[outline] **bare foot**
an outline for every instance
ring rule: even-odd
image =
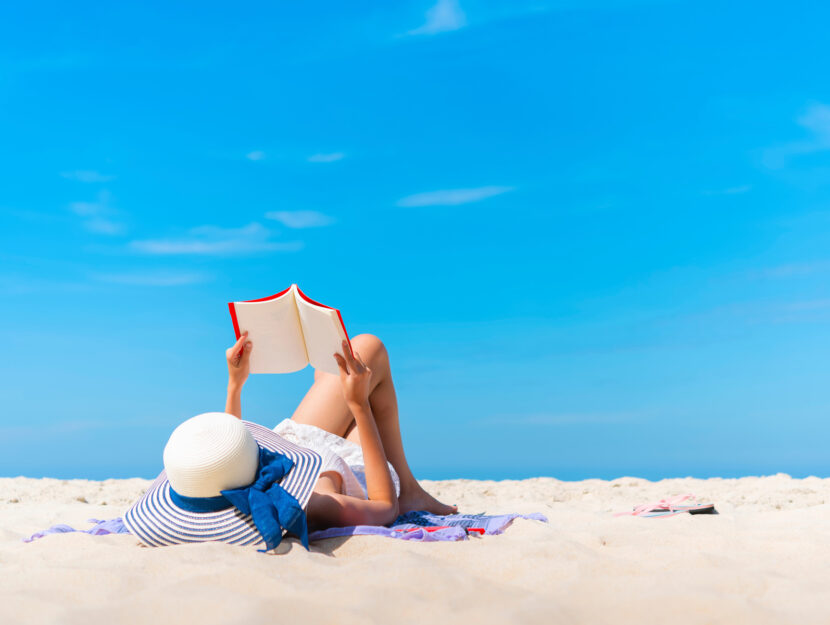
[[[402,493],[398,500],[399,506],[399,511],[401,515],[411,511],[416,511],[425,510],[434,514],[441,515],[445,515],[457,513],[457,506],[448,505],[440,502],[418,485],[406,493]]]

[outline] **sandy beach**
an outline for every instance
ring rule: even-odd
[[[26,545],[21,538],[58,522],[85,528],[87,518],[116,518],[150,483],[141,479],[96,481],[16,478],[0,478],[0,623],[114,624],[183,622],[216,623],[418,623],[443,621],[469,623],[635,623],[668,619],[673,623],[830,623],[830,479],[773,476],[736,479],[676,479],[653,482],[635,478],[565,482],[549,478],[499,482],[459,480],[424,482],[428,489],[467,512],[543,512],[550,523],[518,520],[504,534],[451,543],[417,543],[377,537],[338,538],[314,543],[310,554],[293,540],[283,555],[263,555],[254,550],[213,544],[151,549],[140,547],[132,536],[51,535]],[[689,492],[715,501],[719,514],[652,519],[615,517],[613,513],[660,497]]]

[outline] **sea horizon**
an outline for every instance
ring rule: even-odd
[[[499,481],[550,478],[565,482],[573,482],[591,480],[611,481],[625,478],[640,479],[653,482],[668,479],[731,479],[771,477],[782,475],[795,479],[815,478],[824,479],[830,478],[830,469],[793,468],[789,470],[771,467],[740,469],[731,468],[720,470],[700,467],[689,471],[678,470],[668,471],[655,470],[623,471],[605,470],[592,472],[584,469],[564,469],[538,472],[523,470],[492,472],[485,469],[470,469],[446,472],[432,469],[418,471],[416,466],[416,478],[423,480],[437,481],[450,480]],[[54,469],[38,472],[15,474],[0,471],[0,477],[7,478],[23,477],[33,479],[83,480],[102,481],[113,479],[154,479],[162,469],[160,465],[157,471],[139,470],[133,471],[128,468],[106,469],[91,469],[87,471],[65,471]]]

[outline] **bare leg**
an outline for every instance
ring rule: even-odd
[[[413,510],[426,510],[438,514],[449,514],[455,512],[457,508],[439,502],[422,488],[412,473],[405,456],[401,435],[397,403],[387,352],[382,342],[376,336],[365,334],[352,338],[352,344],[372,371],[372,388],[369,399],[386,457],[395,469],[400,479],[401,485],[399,507],[401,514]],[[358,434],[353,417],[343,398],[338,377],[321,371],[316,371],[314,383],[292,416],[295,422],[313,425],[359,444]]]

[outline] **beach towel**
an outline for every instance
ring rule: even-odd
[[[310,542],[329,538],[362,535],[373,535],[422,542],[466,540],[470,534],[477,535],[490,535],[501,534],[517,518],[547,522],[547,518],[540,513],[495,515],[473,514],[435,515],[425,511],[414,511],[398,517],[391,526],[375,526],[363,525],[331,528],[311,533],[309,537]],[[94,535],[121,534],[130,534],[121,518],[106,520],[89,519],[88,522],[95,524],[90,529],[76,529],[64,524],[55,525],[23,539],[23,542],[31,542],[50,534],[78,532]]]
[[[314,532],[309,537],[310,541],[328,538],[361,535],[376,535],[399,539],[425,542],[466,540],[470,534],[481,535],[501,534],[516,518],[530,519],[547,523],[547,518],[540,513],[495,515],[471,514],[435,515],[425,511],[414,511],[398,517],[390,526],[371,526],[363,525],[331,528]]]
[[[130,534],[120,517],[115,519],[105,520],[89,519],[87,523],[93,523],[94,527],[84,530],[76,529],[64,524],[59,524],[38,532],[28,537],[23,539],[23,542],[31,542],[50,534],[79,532],[94,535],[121,534]]]

